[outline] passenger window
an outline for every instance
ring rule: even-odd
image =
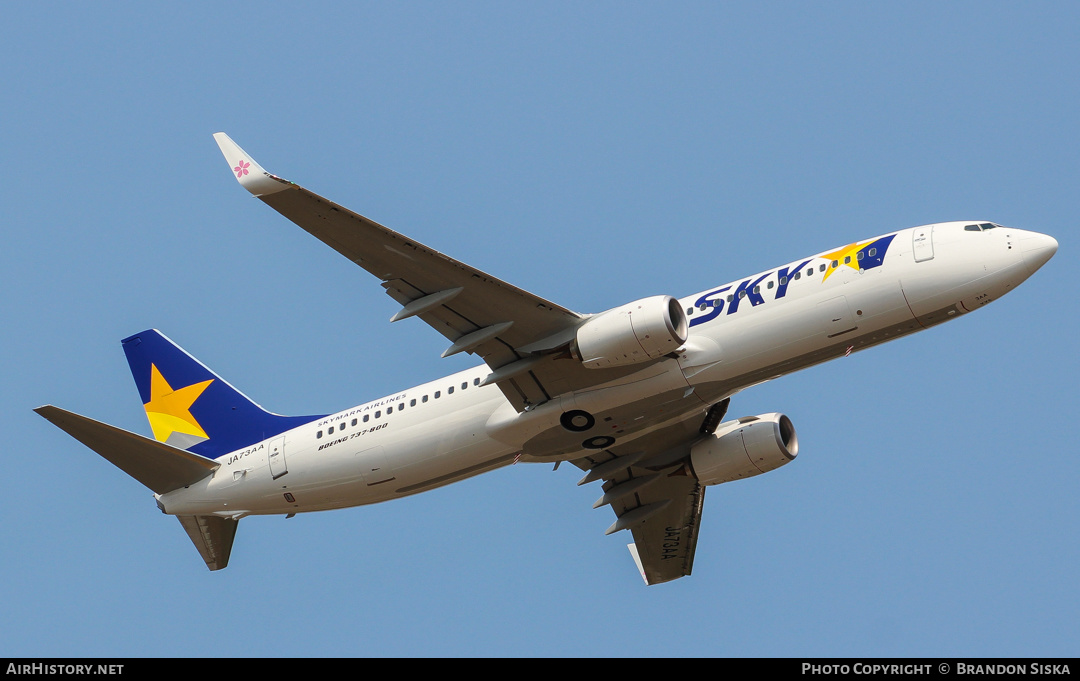
[[[342,422],[339,426],[339,430],[343,431],[346,427],[346,423],[344,422]]]
[[[400,403],[397,408],[397,409],[399,412],[403,410],[405,406],[404,403]]]
[[[877,252],[876,248],[871,248],[869,251],[869,256],[871,257],[875,257]]]
[[[799,271],[795,273],[794,278],[795,280],[799,280],[801,277],[801,271]]]
[[[755,294],[759,294],[761,289],[760,290],[760,285],[754,287],[754,292]]]
[[[844,263],[846,264],[850,264],[851,260],[851,256],[845,256]]]
[[[857,258],[858,260],[862,260],[863,259],[865,254],[864,253],[863,251],[859,251],[857,254]]]
[[[726,299],[728,303],[729,302],[730,302],[734,299],[734,295],[733,294],[729,294]]]
[[[365,414],[363,417],[363,422],[368,422],[370,418],[370,414]]]
[[[467,389],[468,384],[467,382],[463,382],[461,385],[461,389],[463,390]]]
[[[335,429],[334,428],[333,426],[332,426],[328,428],[328,434],[333,434]]]
[[[454,386],[450,386],[447,391],[449,395],[450,394],[453,394],[455,389]]]
[[[826,270],[826,266],[825,264],[821,264],[819,267],[819,271],[821,272],[825,272]]]
[[[786,277],[781,277],[780,280],[780,285],[785,286],[788,282],[788,278]]]
[[[691,316],[693,313],[694,308],[692,307],[688,308],[687,308],[686,312],[687,316]]]
[[[422,402],[425,403],[428,401],[428,395],[424,395],[422,398]]]
[[[410,400],[410,407],[415,407],[416,405],[416,399],[414,398]]]
[[[774,282],[771,280],[767,282],[767,287],[768,289],[772,289],[774,286]]]
[[[376,411],[374,415],[375,418],[378,419],[381,417],[381,410],[377,411]]]
[[[811,267],[812,268],[808,268],[806,272],[807,276],[812,276],[814,272],[813,268]]]
[[[355,418],[354,417],[351,421],[351,425],[355,427],[359,421]]]
[[[831,263],[831,267],[835,269],[836,268],[838,267],[839,263],[837,260],[833,260]]]
[[[321,430],[320,429],[317,433],[317,439],[322,438],[323,436],[323,431]]]
[[[473,381],[473,385],[476,386],[478,386],[480,382],[480,380],[479,378],[475,378]]]
[[[435,399],[439,399],[441,394],[440,391],[435,391],[434,393],[434,397]]]

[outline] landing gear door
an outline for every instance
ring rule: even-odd
[[[273,479],[277,479],[284,475],[288,472],[284,452],[285,437],[283,436],[270,441],[268,455],[270,469]]]
[[[918,227],[913,230],[913,250],[915,262],[922,262],[928,260],[933,259],[934,255],[933,242],[933,225]]]

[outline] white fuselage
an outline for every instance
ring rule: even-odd
[[[238,516],[306,512],[375,503],[442,486],[516,461],[568,461],[585,455],[580,436],[559,426],[562,413],[577,408],[596,415],[599,433],[623,444],[675,421],[700,418],[710,405],[752,385],[928,327],[987,304],[1021,283],[1053,255],[1057,242],[1039,233],[1001,227],[980,231],[965,230],[973,222],[955,222],[902,230],[843,248],[829,251],[680,299],[691,325],[689,339],[676,355],[643,365],[641,370],[611,383],[560,396],[525,412],[516,413],[496,385],[479,386],[491,369],[480,366],[331,415],[220,458],[216,473],[190,486],[157,497],[164,512],[173,514]],[[885,241],[881,254],[871,255],[866,245]],[[866,262],[855,257],[860,247]]]

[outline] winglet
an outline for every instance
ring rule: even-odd
[[[648,586],[649,582],[644,569],[635,543],[629,543],[627,546],[631,554],[641,576],[646,585]]]
[[[288,188],[292,183],[267,172],[230,138],[224,132],[214,133],[214,138],[240,184],[255,196],[260,196],[274,193]]]

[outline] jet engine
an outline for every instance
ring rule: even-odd
[[[704,485],[713,485],[754,476],[773,470],[793,460],[798,454],[798,440],[791,420],[780,412],[756,416],[745,417],[720,425],[715,433],[692,447],[689,462],[689,472]]]
[[[679,301],[670,296],[661,295],[645,298],[599,314],[586,321],[577,331],[571,352],[588,368],[602,368],[635,364],[660,357],[676,350],[685,343],[688,336],[688,321]]]

